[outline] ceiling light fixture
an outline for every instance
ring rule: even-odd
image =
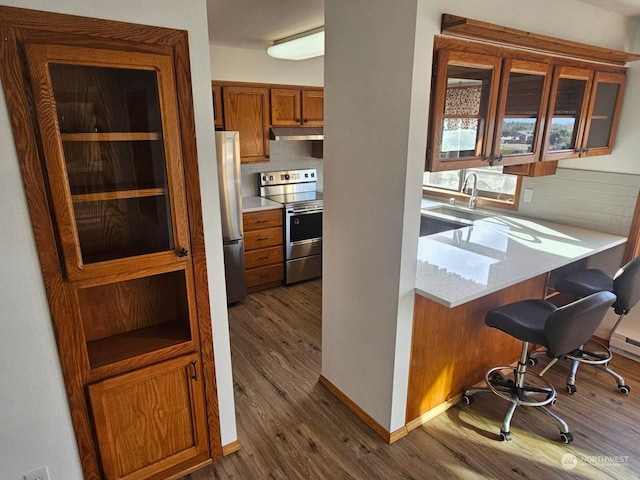
[[[324,26],[279,40],[275,41],[273,45],[267,49],[267,53],[272,57],[280,59],[293,60],[302,60],[324,55]]]

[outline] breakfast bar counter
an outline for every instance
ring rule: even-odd
[[[529,218],[460,209],[435,204],[423,206],[423,218],[428,217],[446,223],[438,214],[459,213],[458,227],[463,223],[468,226],[422,236],[419,241],[406,415],[406,430],[415,428],[458,402],[464,390],[483,381],[485,372],[494,366],[512,364],[520,356],[521,342],[497,329],[488,327],[483,323],[487,312],[499,306],[530,298],[547,298],[550,272],[560,268],[581,268],[587,258],[625,243],[624,237]],[[421,229],[424,233],[432,230],[433,225]]]
[[[505,215],[494,215],[478,221],[469,226],[419,238],[416,293],[449,307],[454,307],[572,263],[625,243],[625,237],[528,218]]]

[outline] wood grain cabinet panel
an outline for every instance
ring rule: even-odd
[[[240,131],[240,153],[242,163],[252,163],[269,161],[269,89],[259,87],[223,86],[224,108],[224,124],[226,130]]]
[[[106,480],[125,479],[129,480],[149,478],[152,474],[188,462],[196,465],[206,459],[208,455],[204,394],[199,356],[194,354],[108,379],[89,386],[89,395],[95,420],[95,426],[100,448],[100,454]]]
[[[302,126],[324,126],[324,89],[307,89],[302,91]]]

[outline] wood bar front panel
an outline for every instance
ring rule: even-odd
[[[501,305],[531,298],[544,298],[547,278],[546,273],[457,307],[449,308],[419,295],[415,296],[413,331],[406,420],[413,420],[459,394],[466,388],[482,381],[487,370],[494,366],[511,364],[518,359],[522,343],[499,330],[485,326],[484,319],[488,311]]]

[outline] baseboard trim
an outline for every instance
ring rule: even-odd
[[[406,427],[408,432],[409,432],[421,426],[429,421],[435,417],[446,411],[453,406],[460,402],[462,398],[462,393],[455,396],[441,404],[422,414],[418,417],[411,420],[407,422]]]
[[[237,440],[235,441],[230,443],[223,446],[222,447],[222,455],[225,456],[232,454],[242,449],[241,441]]]
[[[329,391],[354,413],[366,424],[388,443],[391,444],[407,435],[408,433],[406,426],[392,432],[389,432],[339,389],[323,376],[319,376],[319,383],[329,390]]]

